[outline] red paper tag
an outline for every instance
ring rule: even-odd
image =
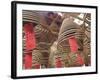
[[[69,43],[71,51],[72,52],[76,52],[78,49],[77,41],[75,37],[70,37],[69,39]]]
[[[69,43],[72,54],[73,53],[77,52],[78,48],[78,46],[77,41],[75,37],[70,37],[69,39]],[[83,65],[84,63],[84,61],[81,55],[77,54],[77,59],[76,60],[77,64]]]
[[[80,57],[82,56],[78,54],[77,57],[77,61],[76,59],[77,64],[83,65],[84,63],[84,61],[82,57]]]
[[[26,46],[26,50],[31,50],[35,48],[36,46],[35,34],[33,29],[33,25],[30,23],[26,24],[24,26],[25,35],[26,41],[25,42]]]
[[[25,70],[26,69],[31,69],[32,67],[32,53],[27,53],[29,54],[25,54],[24,61]]]
[[[56,58],[56,63],[55,63],[57,68],[61,68],[62,66],[62,62],[60,58]]]
[[[39,65],[38,63],[34,65],[35,70],[36,69],[40,69],[40,63]]]

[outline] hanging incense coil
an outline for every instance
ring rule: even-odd
[[[80,30],[79,32],[80,26],[73,22],[73,20],[69,19],[65,19],[63,22],[61,27],[60,30],[58,37],[58,43],[57,47],[61,49],[64,49],[64,46],[66,48],[67,47],[68,49],[69,45],[68,41],[67,41],[69,37],[74,36],[77,38],[82,38],[83,36],[83,34]],[[69,51],[70,51],[70,50],[69,49]]]
[[[83,21],[85,22],[81,25],[80,26],[73,22],[73,20],[67,19],[65,19],[62,24],[59,34],[58,38],[58,42],[57,46],[58,50],[62,50],[60,51],[62,52],[66,50],[67,51],[66,54],[70,53],[69,45],[68,40],[69,37],[74,36],[76,37],[78,45],[79,46],[78,53],[83,53],[80,55],[84,58],[85,64],[86,65],[90,65],[90,54],[91,56],[90,52],[91,54],[90,49],[90,39],[91,41],[90,34],[90,24],[85,23],[87,22],[87,21]],[[72,64],[69,65],[75,66],[75,63],[74,65]],[[87,19],[87,17],[85,18]],[[88,22],[89,21],[90,21],[89,19]]]
[[[36,62],[42,66],[43,66],[47,67],[48,63],[49,51],[50,50],[43,50],[35,49],[34,51],[33,49],[32,56],[33,61],[32,59],[33,63],[34,66],[35,63],[33,62]]]
[[[24,22],[30,22],[38,24],[40,22],[40,18],[38,17],[40,17],[38,13],[35,11],[27,10],[23,10],[22,13],[22,17]]]
[[[32,52],[32,56],[33,66],[35,63],[33,62],[36,62],[40,64],[41,62],[40,63],[42,55],[41,54],[39,50],[33,50]]]
[[[39,35],[44,32],[44,33],[48,33],[49,31],[41,26],[42,25],[38,25],[36,26],[35,27],[35,31],[36,35]]]
[[[87,13],[89,14],[84,15],[86,16],[84,20],[84,24],[82,26],[84,32],[83,43],[83,49],[84,57],[85,65],[87,66],[91,65],[91,43],[90,45],[91,41],[91,14]],[[88,23],[86,23],[87,20]]]

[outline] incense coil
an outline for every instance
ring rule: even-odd
[[[48,62],[48,56],[49,52],[46,50],[42,50],[36,49],[32,51],[32,57],[33,65],[32,63],[33,67],[35,63],[33,62],[36,62],[42,66],[43,64],[43,66],[47,66]]]
[[[40,15],[37,13],[39,12],[27,10],[23,10],[22,13],[22,17],[24,22],[30,22],[38,24],[40,21]]]
[[[66,48],[67,47],[68,48],[69,47],[68,38],[72,36],[74,36],[78,39],[84,36],[83,35],[83,34],[80,30],[80,26],[73,22],[73,20],[69,19],[65,19],[62,24],[60,30],[58,37],[58,42],[57,46],[58,48],[63,49],[64,47]],[[65,46],[65,45],[66,45],[67,46]]]
[[[37,37],[38,36],[41,34],[50,32],[48,30],[44,28],[40,25],[36,25],[34,30]]]

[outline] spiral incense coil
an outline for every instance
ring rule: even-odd
[[[50,34],[48,30],[44,28],[40,25],[36,25],[38,26],[35,26],[35,34],[37,45],[38,48],[41,49],[48,49],[50,46],[51,45],[49,36]]]
[[[36,61],[39,63],[40,63],[42,55],[39,50],[33,50],[32,52],[32,56],[33,62]]]
[[[40,21],[40,16],[36,11],[24,10],[22,12],[22,17],[24,22],[30,22],[38,24]]]
[[[90,35],[91,37],[90,32],[91,34],[90,27],[91,23],[89,19],[90,19],[92,18],[88,18],[91,17],[88,15],[89,16],[87,19],[87,15],[86,17],[85,20],[88,20],[88,24],[87,21],[84,21],[85,22],[81,25],[80,26],[78,25],[70,19],[68,19],[68,18],[64,20],[60,29],[60,31],[58,37],[58,42],[57,46],[58,50],[66,51],[64,50],[68,51],[68,50],[70,51],[66,53],[67,56],[67,53],[71,53],[70,49],[68,49],[69,47],[68,38],[72,36],[74,36],[76,38],[78,45],[79,49],[78,47],[78,52],[83,54],[80,55],[84,58],[85,64],[86,65],[88,65],[86,66],[90,65],[90,59],[91,61],[90,56],[91,56],[90,52],[91,54],[90,47],[90,42],[91,38]],[[74,66],[77,64],[70,64]]]
[[[40,50],[36,49],[38,50],[33,50],[32,53],[32,58],[33,64],[32,64],[34,67],[34,62],[36,62],[40,64],[40,65],[47,66],[48,62],[49,51],[47,50]]]
[[[38,36],[43,33],[48,33],[49,31],[41,26],[42,25],[39,25],[35,26],[35,32],[36,36]]]
[[[83,33],[81,33],[81,31],[78,30],[80,29],[80,26],[73,22],[73,20],[70,19],[66,19],[63,22],[61,26],[60,31],[58,36],[58,45],[57,46],[58,48],[64,48],[64,45],[65,47],[69,47],[69,45],[67,41],[69,37],[71,37],[71,36],[75,36],[76,38],[79,38],[83,36]],[[66,45],[66,46],[65,46]]]
[[[49,50],[51,45],[52,45],[51,40],[52,37],[50,37],[51,34],[49,33],[49,31],[43,27],[42,27],[42,25],[36,25],[34,30],[35,30],[35,37],[36,37],[36,47],[38,50],[33,50],[33,52],[32,52],[32,59],[34,59],[35,57],[36,61],[39,61],[40,65],[41,65],[41,67],[47,67],[48,64],[48,57],[49,57],[49,54],[50,53]],[[37,55],[38,57],[35,56]],[[35,61],[33,60],[33,61]],[[34,65],[34,64],[33,65]]]

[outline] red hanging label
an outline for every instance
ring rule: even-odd
[[[77,52],[78,48],[78,46],[77,41],[75,37],[70,37],[69,39],[69,43],[72,54],[73,53]],[[76,60],[77,64],[83,65],[84,63],[84,61],[82,57],[80,56],[82,55],[77,54],[77,59]]]
[[[40,63],[39,65],[38,63],[34,65],[35,70],[36,69],[40,69]]]
[[[71,52],[75,52],[79,49],[78,48],[77,42],[75,37],[70,37],[69,39],[69,43],[71,51]]]
[[[77,61],[76,59],[77,64],[83,65],[84,63],[84,61],[82,57],[80,56],[82,55],[77,54]]]
[[[25,42],[26,46],[26,50],[31,50],[35,48],[36,46],[35,33],[34,34],[33,24],[31,23],[27,23],[29,24],[25,24],[24,27],[25,35],[26,41]]]
[[[61,68],[62,67],[62,63],[61,58],[57,57],[59,58],[56,58],[56,60],[55,64],[57,68]]]
[[[27,53],[29,54],[25,54],[24,59],[24,63],[25,69],[31,69],[32,67],[32,53]]]

